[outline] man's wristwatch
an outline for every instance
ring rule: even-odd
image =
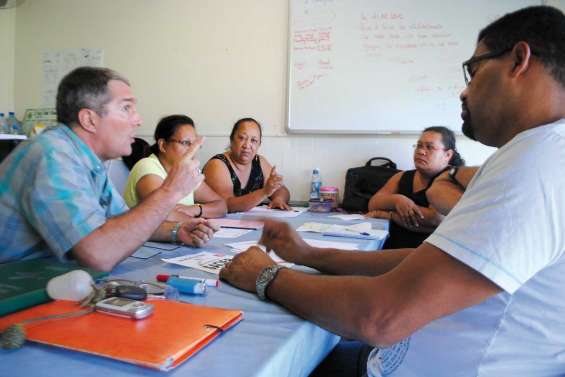
[[[175,244],[179,244],[178,237],[178,232],[181,226],[182,226],[182,222],[177,222],[173,227],[171,231],[171,243]]]
[[[195,218],[198,218],[202,216],[203,212],[203,208],[201,204],[197,203],[196,202],[196,206],[200,207],[199,208],[199,212],[196,216],[195,214]]]
[[[256,291],[259,298],[264,301],[268,301],[268,297],[266,295],[266,291],[268,287],[275,278],[280,270],[287,267],[279,265],[274,265],[265,268],[260,272],[256,280]]]

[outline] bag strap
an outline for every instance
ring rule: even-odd
[[[373,166],[372,162],[375,161],[379,160],[382,162],[376,166],[381,166],[393,169],[397,168],[396,162],[395,164],[393,161],[388,158],[384,157],[374,157],[367,161],[365,165],[366,167]]]

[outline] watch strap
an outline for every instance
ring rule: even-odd
[[[279,265],[273,265],[265,268],[260,272],[256,280],[256,291],[259,298],[264,301],[268,300],[266,293],[267,289],[272,282],[275,278],[280,270],[287,267]]]
[[[449,180],[459,188],[464,191],[465,189],[465,187],[457,180],[456,176],[459,168],[458,166],[451,167],[448,173]]]

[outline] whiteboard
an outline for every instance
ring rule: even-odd
[[[289,25],[289,73],[287,111],[287,131],[301,133],[350,133],[354,134],[389,133],[415,133],[429,126],[442,125],[459,132],[461,127],[459,94],[465,88],[461,63],[473,54],[478,32],[492,21],[506,13],[530,5],[540,5],[541,1],[521,0],[290,0]]]

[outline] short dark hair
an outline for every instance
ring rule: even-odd
[[[111,99],[108,92],[108,85],[109,81],[114,80],[122,81],[129,86],[129,81],[116,72],[108,68],[88,67],[86,66],[77,68],[66,75],[61,81],[58,87],[56,102],[57,121],[71,127],[72,124],[78,123],[78,114],[81,109],[87,108],[92,110],[101,115],[104,115],[104,107]]]
[[[163,139],[167,140],[171,138],[175,133],[179,127],[185,125],[189,125],[195,128],[194,121],[188,116],[179,114],[175,114],[164,117],[159,121],[156,127],[154,134],[155,143],[151,147],[151,152],[156,155],[160,154],[159,153],[159,148],[157,143],[159,139]]]
[[[464,166],[465,162],[457,150],[456,145],[456,138],[454,132],[446,127],[442,126],[431,126],[433,127],[428,127],[423,130],[422,133],[427,132],[433,132],[437,133],[441,135],[442,143],[447,150],[453,150],[453,155],[449,161],[449,165],[454,166]]]
[[[558,9],[548,6],[531,6],[505,15],[481,30],[478,37],[478,42],[483,42],[491,51],[501,51],[505,49],[510,49],[517,43],[521,41],[527,42],[534,56],[539,59],[555,80],[565,87],[565,15]]]
[[[233,141],[235,134],[241,125],[245,122],[252,122],[256,124],[259,130],[260,136],[260,142],[262,139],[262,127],[260,123],[256,120],[252,118],[248,117],[246,118],[242,118],[237,121],[232,128],[230,135],[230,141]]]

